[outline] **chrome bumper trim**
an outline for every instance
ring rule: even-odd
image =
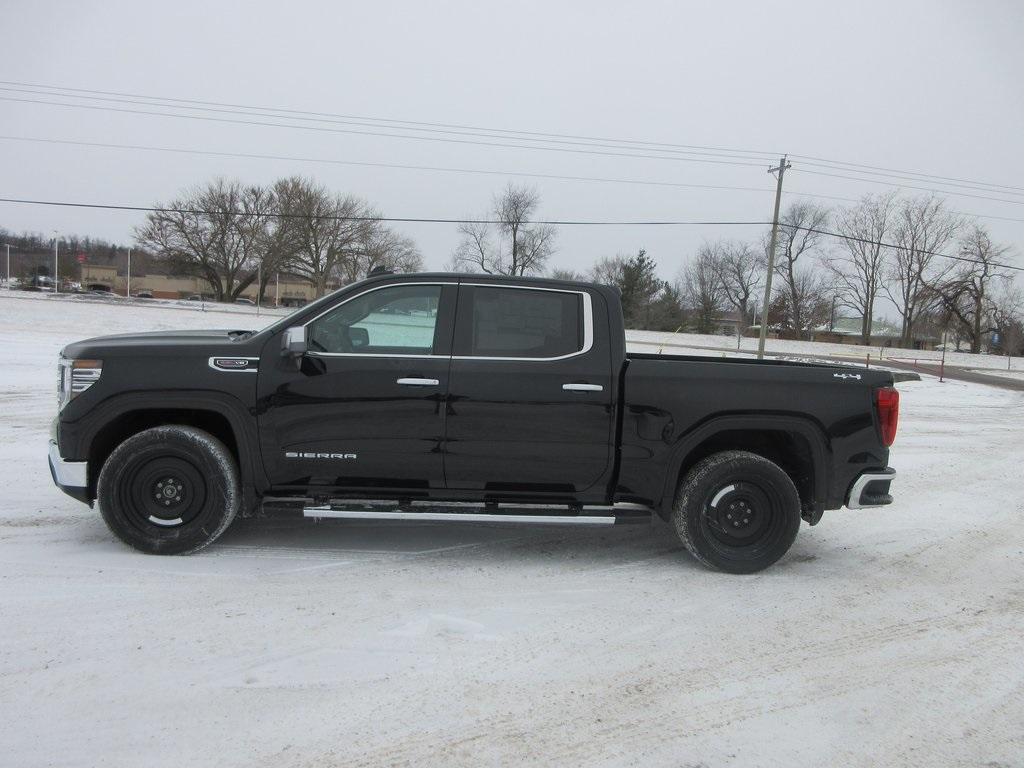
[[[51,440],[49,444],[49,463],[56,484],[62,487],[72,487],[83,488],[87,486],[87,462],[81,462],[65,461],[61,456],[56,442]]]
[[[886,495],[887,500],[880,503],[862,503],[862,498],[869,483],[876,481],[890,481],[895,478],[896,473],[894,469],[888,468],[883,472],[868,472],[859,476],[852,485],[846,500],[846,507],[850,509],[860,509],[884,506],[891,503],[891,496]]]

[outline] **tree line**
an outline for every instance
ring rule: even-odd
[[[371,270],[381,267],[395,271],[419,271],[424,263],[415,243],[378,220],[380,212],[358,196],[334,193],[311,179],[288,177],[267,186],[247,185],[235,180],[218,179],[190,190],[146,215],[146,222],[135,230],[136,241],[167,267],[171,274],[196,276],[208,282],[217,301],[232,302],[257,280],[260,298],[276,273],[286,273],[309,281],[318,297],[324,295],[331,285],[343,285],[365,277]]]
[[[766,322],[785,338],[804,339],[833,323],[839,312],[851,313],[859,320],[861,343],[870,344],[880,306],[893,307],[899,316],[900,346],[911,347],[915,339],[950,332],[954,341],[978,353],[990,339],[998,349],[1024,353],[1024,300],[1005,264],[1014,256],[1008,246],[994,242],[985,226],[951,210],[936,196],[905,197],[895,192],[866,196],[851,206],[830,208],[798,199],[780,214],[770,303],[762,307],[767,271],[768,231],[751,241],[723,239],[705,242],[690,256],[670,255],[681,263],[673,280],[661,279],[656,261],[643,247],[632,254],[600,257],[586,273],[560,269],[550,264],[557,251],[557,227],[536,223],[541,201],[536,189],[510,184],[494,196],[488,209],[458,225],[459,241],[444,267],[456,271],[587,280],[614,286],[620,290],[627,328],[714,333],[729,312],[742,330]],[[171,274],[196,276],[208,282],[216,300],[232,302],[257,280],[260,296],[278,272],[308,280],[319,297],[331,286],[352,283],[379,266],[394,271],[421,271],[424,262],[415,242],[386,225],[377,209],[358,196],[333,192],[311,179],[293,176],[264,187],[221,178],[191,189],[148,214],[135,233],[139,265],[159,263]],[[104,241],[72,238],[61,240],[62,260],[84,249],[91,263],[115,261],[124,248]],[[5,242],[43,253],[53,241],[39,235],[5,235]]]
[[[460,224],[462,239],[449,260],[449,268],[513,275],[544,274],[565,279],[585,279],[619,288],[628,328],[709,333],[720,327],[723,313],[733,313],[741,330],[765,321],[785,338],[808,339],[814,331],[831,326],[839,312],[852,313],[860,322],[860,342],[870,344],[879,307],[886,302],[899,314],[900,346],[909,347],[922,335],[937,337],[947,330],[955,342],[979,353],[988,338],[999,340],[995,346],[1022,352],[1024,300],[1006,264],[1012,249],[993,241],[986,227],[968,217],[950,211],[943,199],[935,196],[903,197],[896,192],[866,196],[851,206],[831,208],[798,200],[780,214],[771,299],[765,312],[763,307],[770,233],[764,232],[757,241],[721,240],[706,242],[686,259],[671,282],[659,278],[656,261],[642,247],[636,254],[601,257],[587,273],[547,268],[558,232],[551,226],[531,224],[541,201],[535,190],[510,185],[494,199],[490,211],[475,220],[498,222]]]

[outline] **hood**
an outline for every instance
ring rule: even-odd
[[[180,347],[182,352],[209,350],[220,352],[232,349],[252,335],[253,331],[223,329],[225,330],[189,330],[148,332],[102,336],[75,342],[66,346],[62,351],[62,356],[78,359],[129,354],[137,354],[140,350],[159,348],[163,349]]]

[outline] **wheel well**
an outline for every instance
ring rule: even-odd
[[[91,441],[87,463],[90,469],[89,488],[91,496],[95,498],[97,480],[100,470],[108,457],[116,447],[133,435],[150,428],[170,424],[196,427],[209,433],[224,443],[241,468],[238,444],[229,420],[219,412],[197,409],[143,409],[121,414],[103,427]]]
[[[706,439],[689,452],[683,461],[676,482],[676,488],[691,467],[701,460],[715,453],[728,450],[741,450],[759,455],[775,463],[786,472],[793,482],[801,500],[801,506],[804,511],[813,510],[815,503],[815,468],[812,450],[806,438],[798,433],[781,430],[737,430],[720,431]]]

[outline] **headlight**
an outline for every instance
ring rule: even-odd
[[[60,409],[72,399],[86,390],[99,380],[102,369],[102,360],[73,360],[61,357],[59,363],[58,405]]]

